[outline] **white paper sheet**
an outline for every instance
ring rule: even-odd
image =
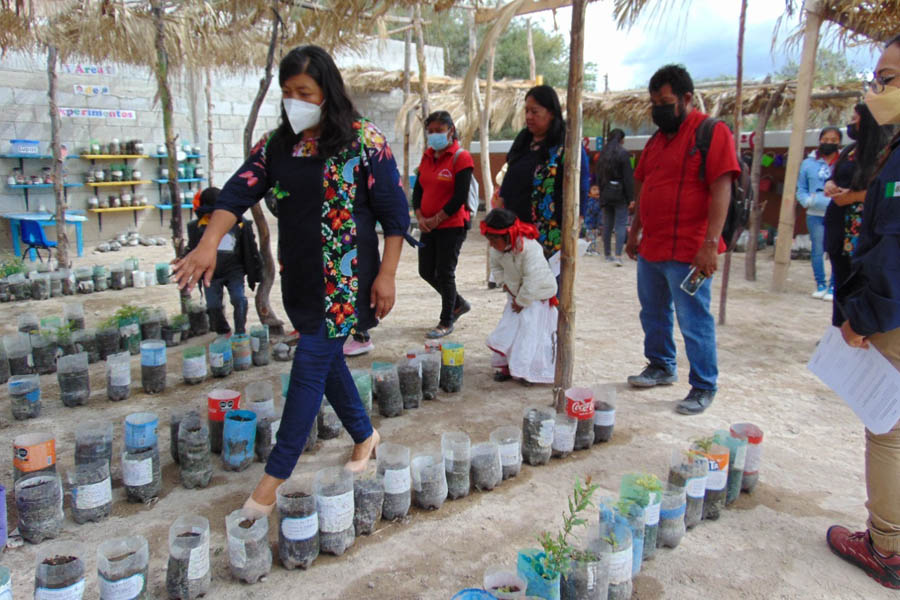
[[[840,330],[832,325],[826,331],[808,364],[808,369],[840,396],[863,422],[870,431],[876,434],[884,434],[891,430],[900,418],[900,372],[873,347],[862,349],[850,347],[844,342]]]

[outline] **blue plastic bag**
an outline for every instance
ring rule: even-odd
[[[527,582],[526,595],[534,596],[548,600],[560,600],[560,576],[557,572],[552,579],[546,579],[541,572],[540,560],[545,556],[543,551],[536,549],[526,549],[518,552],[517,567],[518,574]]]

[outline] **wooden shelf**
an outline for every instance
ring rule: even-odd
[[[97,213],[116,212],[136,211],[153,209],[156,207],[153,205],[148,205],[144,206],[139,206],[107,208],[95,208],[89,209],[89,212]]]
[[[102,182],[86,183],[85,185],[92,187],[105,187],[137,185],[144,184],[148,184],[153,183],[149,180],[136,180],[132,181],[110,182]]]
[[[138,155],[126,155],[122,154],[118,155],[111,155],[107,154],[103,155],[98,155],[84,154],[79,157],[87,160],[101,160],[128,159],[136,159],[149,158],[149,155],[144,154]]]

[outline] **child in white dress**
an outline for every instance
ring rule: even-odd
[[[499,208],[492,210],[481,223],[481,231],[490,244],[490,265],[498,285],[508,293],[507,303],[499,324],[487,339],[487,345],[493,351],[492,366],[498,368],[493,379],[500,381],[516,378],[528,383],[553,383],[555,371],[555,340],[558,316],[556,295],[557,283],[540,245],[536,240],[539,232],[533,225],[521,222],[510,210]]]

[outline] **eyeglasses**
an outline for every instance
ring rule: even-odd
[[[873,93],[879,94],[884,91],[886,86],[890,84],[897,76],[896,75],[882,76],[875,75],[873,79],[866,84]]]

